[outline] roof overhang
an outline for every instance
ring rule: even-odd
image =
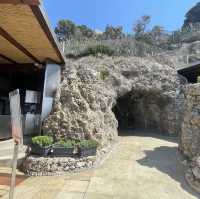
[[[1,3],[8,4],[20,4],[35,5],[40,5],[41,3],[41,1],[39,0],[1,0],[0,4]]]
[[[61,65],[65,64],[65,58],[60,48],[59,44],[55,35],[51,28],[46,14],[40,0],[0,0],[0,64],[8,63],[15,64],[44,64],[49,60],[53,62]]]
[[[186,65],[177,70],[178,74],[179,74],[187,78],[187,80],[191,83],[196,83],[197,81],[198,76],[200,76],[200,61],[196,61],[198,62],[194,62]]]

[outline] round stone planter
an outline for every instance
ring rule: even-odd
[[[26,159],[22,165],[22,170],[26,175],[33,176],[43,176],[60,175],[66,172],[72,171],[76,171],[89,168],[92,168],[97,157],[93,156],[80,158],[64,157],[41,157],[33,155],[26,157]]]
[[[61,175],[66,173],[67,172],[74,172],[86,169],[90,169],[96,167],[97,167],[103,163],[104,161],[109,155],[112,151],[114,145],[115,146],[116,142],[113,143],[103,148],[101,148],[97,151],[95,156],[81,157],[79,155],[72,157],[55,157],[51,156],[41,157],[36,155],[32,155],[28,156],[27,157],[24,161],[21,166],[21,169],[26,175],[31,176],[46,176]]]

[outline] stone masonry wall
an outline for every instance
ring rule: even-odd
[[[200,156],[200,84],[195,84],[187,86],[185,93],[186,98],[185,99],[185,108],[183,117],[183,121],[181,133],[180,138],[180,149],[183,153],[185,155],[191,159],[196,156]]]

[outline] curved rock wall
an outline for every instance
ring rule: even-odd
[[[182,129],[180,135],[180,139],[179,148],[181,152],[185,155],[188,161],[186,161],[187,170],[186,171],[186,179],[191,187],[200,193],[200,84],[192,84],[194,85],[189,85],[186,87],[185,94],[185,102],[183,118]]]
[[[121,57],[117,58],[105,57],[87,57],[77,60],[68,60],[65,68],[63,72],[63,78],[54,103],[54,108],[51,114],[44,124],[43,131],[59,137],[93,138],[98,140],[103,145],[105,145],[117,138],[118,132],[117,133],[118,123],[112,110],[115,105],[118,98],[134,90],[155,90],[159,91],[172,99],[172,103],[169,107],[169,121],[174,121],[175,113],[174,105],[175,91],[179,84],[176,75],[176,71],[170,66],[160,64],[153,60],[141,58],[127,58]],[[174,132],[176,131],[173,126],[169,131]]]
[[[190,159],[191,159],[197,156],[200,156],[200,84],[194,84],[192,85],[188,85],[185,91],[185,97],[186,95],[185,102],[185,108],[183,117],[183,121],[181,133],[180,138],[180,149],[183,153],[185,155]]]

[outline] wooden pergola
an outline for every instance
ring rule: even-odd
[[[47,17],[40,0],[0,0],[0,139],[10,138],[9,129],[10,116],[9,107],[9,103],[8,93],[16,89],[20,89],[21,105],[24,121],[24,131],[28,134],[32,133],[33,130],[37,129],[37,134],[41,128],[42,121],[47,117],[50,112],[53,105],[53,99],[60,80],[61,66],[65,64],[65,58],[61,51],[55,35],[50,26]],[[27,97],[33,97],[33,93],[38,100],[34,106],[30,103],[33,101],[26,101]]]
[[[54,33],[51,29],[46,15],[40,0],[0,0],[0,67],[4,67],[8,65],[12,65],[24,67],[30,66],[32,65],[37,66],[45,64],[49,59],[54,63],[61,65],[65,64],[65,59],[60,49]]]

